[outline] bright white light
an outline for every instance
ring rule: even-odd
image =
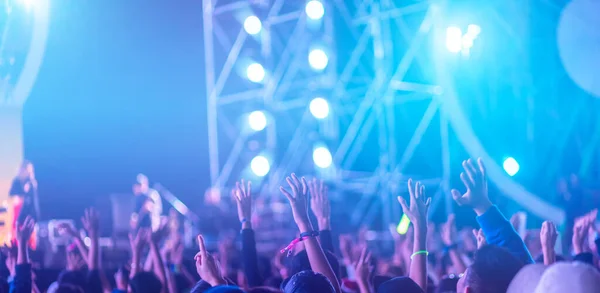
[[[471,39],[475,39],[480,33],[481,32],[481,28],[477,25],[473,24],[469,24],[467,28],[467,33],[465,34],[471,37]]]
[[[31,9],[34,4],[35,0],[20,0],[20,1],[24,6],[27,10]]]
[[[518,163],[514,158],[510,157],[509,157],[504,160],[503,167],[506,172],[509,176],[513,176],[519,172],[520,167]]]
[[[318,70],[322,70],[327,66],[328,62],[328,57],[326,53],[323,50],[319,49],[314,49],[310,51],[308,58],[309,63],[312,68]]]
[[[267,123],[267,119],[265,114],[261,111],[255,111],[251,113],[250,113],[248,117],[248,121],[249,125],[252,129],[256,131],[260,131],[264,129],[266,127]]]
[[[257,63],[252,63],[247,67],[247,71],[246,71],[248,79],[253,82],[257,83],[262,82],[265,76],[265,72],[263,67],[261,64]]]
[[[311,113],[315,118],[319,119],[323,119],[327,117],[329,113],[329,107],[328,103],[325,99],[318,97],[316,98],[315,98],[310,102],[309,107]]]
[[[462,49],[469,49],[473,47],[473,38],[469,35],[464,35],[462,39]]]
[[[446,33],[446,46],[449,51],[453,53],[456,53],[461,51],[462,47],[462,32],[460,28],[456,27],[448,27]]]
[[[270,170],[270,164],[267,158],[264,157],[259,155],[252,159],[250,167],[251,167],[252,172],[256,175],[260,177],[264,177]]]
[[[313,1],[310,1],[306,4],[305,11],[308,17],[315,20],[322,18],[324,14],[324,8],[323,4],[319,1],[315,0],[311,0]]]
[[[313,160],[315,165],[321,168],[328,168],[332,163],[332,157],[330,152],[327,148],[323,147],[318,147],[314,149],[313,154]]]
[[[261,22],[259,18],[253,15],[246,18],[243,25],[245,30],[248,34],[253,35],[257,34],[261,31],[262,27],[262,26]]]

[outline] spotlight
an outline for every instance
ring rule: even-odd
[[[314,49],[310,51],[308,58],[309,63],[312,68],[316,70],[322,70],[327,66],[328,62],[328,57],[326,53],[323,50],[319,49]]]
[[[473,39],[477,37],[480,33],[481,32],[481,28],[477,25],[473,24],[469,24],[467,28],[467,33],[465,34],[469,36]]]
[[[456,53],[461,51],[462,47],[462,32],[460,28],[456,27],[448,27],[446,33],[446,46],[449,51],[453,53]]]
[[[323,119],[327,117],[329,113],[329,107],[328,102],[324,99],[320,97],[317,97],[312,100],[309,105],[309,109],[311,113],[315,118],[319,119]]]
[[[513,176],[519,172],[520,167],[518,163],[514,158],[510,157],[509,157],[505,159],[503,163],[503,167],[505,171],[509,176]]]
[[[324,14],[324,8],[323,4],[319,1],[315,0],[311,0],[306,4],[305,11],[308,17],[312,19],[317,20],[322,18]]]
[[[35,0],[22,0],[20,1],[24,7],[28,10],[31,9],[34,4]]]
[[[325,147],[318,147],[314,149],[313,154],[313,160],[315,165],[321,168],[328,168],[332,163],[332,157],[330,151]]]
[[[262,26],[261,22],[259,18],[253,15],[246,18],[243,25],[246,32],[251,35],[255,35],[259,33],[261,31],[262,27]]]
[[[270,171],[270,164],[267,158],[265,158],[265,157],[260,155],[253,158],[250,166],[252,171],[256,176],[263,177]]]
[[[253,63],[248,66],[246,71],[248,79],[253,82],[257,83],[262,82],[265,76],[265,72],[263,67],[261,64],[257,63]]]
[[[248,122],[252,130],[259,131],[263,130],[266,127],[267,123],[267,119],[265,114],[261,111],[255,111],[251,113],[250,113],[248,117]]]

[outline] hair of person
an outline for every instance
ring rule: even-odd
[[[81,270],[76,270],[78,271],[62,271],[59,275],[57,279],[57,284],[62,285],[67,284],[77,286],[75,287],[85,288],[86,282],[85,284],[86,276],[85,272]]]
[[[201,280],[197,282],[190,291],[190,293],[201,293],[205,292],[211,288],[211,285],[207,282],[203,280]]]
[[[264,279],[267,279],[271,277],[272,273],[271,259],[267,258],[269,257],[261,256],[259,255],[257,258],[257,263],[260,276]]]
[[[0,292],[4,292],[8,293],[10,288],[9,289],[9,285],[7,281],[5,280],[1,280],[0,283]]]
[[[84,293],[85,291],[80,287],[75,285],[69,284],[60,284],[53,292],[47,291],[50,293]]]
[[[507,293],[529,293],[534,292],[537,285],[542,276],[547,268],[544,264],[530,264],[522,268],[513,279],[510,284],[508,288]]]
[[[293,275],[285,285],[282,291],[285,293],[334,293],[335,289],[329,280],[324,275],[314,272],[310,270],[305,270]]]
[[[372,281],[375,291],[379,290],[378,289],[381,285],[382,284],[392,279],[392,277],[388,276],[380,275],[376,275],[374,276]]]
[[[397,277],[382,283],[383,284],[379,285],[376,292],[379,293],[395,293],[399,292],[406,293],[423,293],[423,290],[411,279],[407,277]]]
[[[451,276],[446,276],[442,279],[440,281],[435,289],[435,292],[437,293],[456,292],[457,290],[457,285],[459,278],[459,276],[455,275],[449,275]]]
[[[26,172],[29,165],[33,165],[31,161],[27,160],[23,160],[20,166],[19,165],[18,173],[18,177],[21,177],[26,176],[25,172]]]
[[[566,292],[573,293],[596,293],[600,291],[600,273],[596,267],[580,262],[574,261],[576,262],[560,262],[548,267],[542,276],[535,290],[530,292],[541,293],[562,293]]]
[[[274,276],[271,277],[266,279],[264,283],[265,286],[275,288],[280,288],[283,281],[284,280],[280,277]]]
[[[160,280],[153,273],[149,272],[139,272],[131,279],[129,284],[133,293],[160,293],[162,289],[162,284]]]
[[[224,285],[222,286],[213,287],[205,291],[207,293],[244,293],[244,291],[239,288],[240,287],[228,285]]]
[[[306,250],[304,250],[293,256],[289,262],[286,262],[286,267],[288,268],[290,275],[293,275],[303,271],[312,269],[308,257]],[[339,262],[336,256],[332,253],[328,251],[324,251],[326,258],[330,265],[338,280],[341,281],[340,272],[340,267]]]
[[[261,287],[257,287],[247,290],[247,293],[280,293],[281,291],[272,287],[267,286],[263,286]]]
[[[505,293],[514,277],[524,265],[522,262],[507,250],[503,248],[491,245],[485,245],[476,252],[473,263],[466,272],[464,278],[464,284],[472,289],[476,293]]]

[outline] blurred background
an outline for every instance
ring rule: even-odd
[[[600,156],[598,57],[600,37],[592,11],[600,11],[599,4],[586,0],[422,1],[261,0],[249,1],[216,0],[146,1],[1,0],[0,5],[0,122],[1,196],[7,196],[9,186],[23,157],[35,163],[43,219],[78,219],[86,206],[95,205],[110,209],[110,194],[130,194],[139,172],[168,189],[180,202],[198,215],[205,201],[229,202],[229,190],[239,178],[251,179],[258,198],[272,207],[283,199],[277,190],[289,172],[324,179],[330,187],[336,225],[341,230],[365,227],[380,232],[399,222],[402,213],[395,196],[406,195],[407,178],[422,180],[433,199],[433,221],[442,222],[453,211],[460,225],[474,225],[473,214],[454,205],[449,189],[465,190],[459,178],[463,159],[482,157],[487,166],[493,200],[509,214],[525,210],[536,227],[543,218],[564,224],[570,194],[578,194],[588,206],[600,206],[597,184]]]

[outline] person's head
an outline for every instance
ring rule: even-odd
[[[201,280],[197,282],[190,291],[190,293],[201,293],[205,292],[211,288],[211,285],[207,282],[203,280]]]
[[[283,293],[334,293],[335,289],[331,283],[324,275],[314,272],[310,270],[305,270],[293,275],[285,285],[283,289]]]
[[[389,280],[383,283],[377,287],[377,293],[394,293],[398,292],[407,293],[423,293],[423,290],[411,279],[407,277],[398,277]]]
[[[439,281],[438,285],[435,289],[435,293],[442,293],[457,292],[457,285],[459,278],[460,280],[461,275],[457,275],[451,274],[447,276],[446,276]]]
[[[288,270],[289,275],[293,275],[306,270],[311,270],[311,267],[306,250],[303,250],[297,254],[292,257],[290,261],[285,264]],[[339,281],[341,280],[340,275],[340,267],[339,262],[336,256],[332,253],[328,251],[325,251],[326,258]]]
[[[464,277],[460,279],[457,285],[457,293],[505,293],[510,283],[514,277],[524,265],[522,262],[505,249],[496,246],[488,245],[479,249],[475,255],[473,264],[466,269]]]
[[[52,293],[84,293],[84,290],[80,287],[70,284],[62,284],[57,286]],[[47,291],[50,293],[50,290]]]
[[[529,293],[534,292],[535,289],[545,271],[547,267],[542,264],[530,264],[522,268],[513,279],[510,284],[508,288],[507,293]]]
[[[34,176],[34,168],[33,164],[29,161],[28,160],[24,160],[21,164],[20,169],[19,167],[18,177],[23,179],[28,178]]]
[[[213,287],[205,291],[207,293],[244,293],[244,291],[239,288],[240,287],[234,286],[224,285],[226,286],[221,286]]]
[[[57,281],[60,286],[65,285],[72,285],[76,287],[83,288],[85,288],[85,283],[86,275],[84,271],[78,270],[76,271],[64,271],[59,274]]]
[[[280,293],[281,291],[274,288],[272,287],[264,286],[262,287],[258,287],[252,288],[247,291],[247,293]]]
[[[566,292],[573,293],[596,293],[600,291],[600,274],[596,268],[581,262],[576,261],[569,263],[565,262],[557,263],[547,268],[540,280],[535,290],[529,292],[542,293],[562,293]]]
[[[162,289],[162,283],[153,273],[149,272],[139,272],[130,280],[129,285],[131,289],[132,293],[160,293]]]

